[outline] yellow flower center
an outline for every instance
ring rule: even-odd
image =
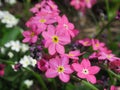
[[[54,36],[53,35],[52,40],[54,43],[58,43],[59,41],[59,40],[58,36]]]
[[[71,55],[71,57],[75,55],[73,54],[69,54],[70,57]]]
[[[109,59],[113,57],[111,55],[107,55],[108,60]]]
[[[96,47],[99,47],[99,44],[95,44]]]
[[[90,0],[85,0],[87,4],[88,2],[89,4]]]
[[[46,19],[40,19],[40,23],[45,23],[46,21]]]
[[[88,41],[84,42],[84,45],[87,45],[88,43]]]
[[[83,69],[82,72],[84,74],[88,74],[89,73],[88,69]]]
[[[57,71],[59,73],[63,73],[65,69],[64,68],[63,66],[58,66]]]
[[[29,35],[32,37],[36,36],[35,35],[35,33],[33,32]]]

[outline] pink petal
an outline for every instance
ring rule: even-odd
[[[81,63],[82,66],[84,66],[84,68],[87,68],[91,66],[91,64],[89,60],[84,58]]]
[[[59,74],[59,79],[64,82],[68,82],[70,80],[70,76],[66,74],[62,73]]]
[[[48,48],[49,53],[50,55],[54,55],[56,52],[55,48],[55,44],[51,44]]]
[[[45,42],[45,46],[46,48],[49,47],[52,43],[51,39],[47,39]]]
[[[28,42],[29,42],[31,38],[24,38],[22,42],[25,42],[23,43]]]
[[[87,75],[87,77],[86,77],[88,81],[89,81],[93,84],[97,83],[96,82],[96,77],[93,75]]]
[[[49,64],[50,64],[50,68],[56,69],[58,67],[59,63],[57,58],[52,58],[54,59],[50,59]]]
[[[43,32],[42,35],[45,39],[47,39],[51,38],[50,34],[47,32]]]
[[[95,74],[99,72],[100,70],[101,69],[97,66],[93,66],[88,68],[89,72],[89,74]]]
[[[54,26],[53,25],[49,25],[48,28],[48,32],[51,36],[55,35],[55,31],[56,31]]]
[[[64,54],[65,52],[64,47],[62,45],[58,44],[56,44],[56,51],[60,54]]]
[[[49,78],[53,78],[57,76],[58,74],[56,70],[52,69],[48,69],[45,74],[46,77]]]
[[[72,66],[73,69],[78,72],[81,72],[83,68],[82,65],[81,65],[77,63],[73,63]]]
[[[38,37],[36,36],[35,36],[31,38],[31,42],[34,43],[37,41]]]
[[[65,68],[65,69],[64,73],[69,74],[71,74],[73,71],[70,66],[71,65],[67,65],[63,67]]]
[[[81,71],[77,73],[77,76],[80,78],[86,78],[86,75],[81,72],[83,71]]]
[[[69,62],[69,61],[68,57],[61,57],[62,60],[61,63],[63,66],[68,64]]]

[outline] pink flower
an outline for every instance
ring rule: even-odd
[[[120,11],[117,11],[117,14],[116,19],[120,20]]]
[[[87,38],[86,38],[82,40],[77,41],[84,46],[91,46],[91,39]]]
[[[57,52],[60,54],[64,54],[65,50],[63,45],[65,45],[69,43],[70,43],[70,41],[69,37],[68,37],[64,34],[65,35],[61,35],[59,30],[55,30],[57,29],[53,26],[51,25],[48,26],[48,31],[42,33],[42,35],[46,41],[45,43],[45,47],[48,48],[49,54],[52,55],[53,55]]]
[[[59,76],[59,79],[64,82],[68,82],[70,79],[70,75],[73,71],[70,66],[69,63],[69,59],[66,57],[61,57],[63,58],[55,57],[57,58],[50,59],[49,63],[50,67],[46,72],[45,74],[47,78],[56,78],[54,77]]]
[[[99,55],[98,59],[102,60],[106,60],[113,61],[118,59],[120,58],[117,58],[114,54],[110,53],[100,52]]]
[[[3,76],[4,75],[4,71],[5,65],[4,64],[0,64],[0,76]]]
[[[87,8],[92,8],[92,5],[96,3],[96,0],[84,0],[85,3]]]
[[[91,64],[89,60],[87,59],[83,59],[81,63],[82,64],[77,63],[73,63],[72,65],[73,69],[77,72],[77,76],[81,78],[86,79],[92,83],[95,84],[96,82],[96,77],[93,75],[96,74],[100,71],[100,68],[97,66],[91,66]]]
[[[113,84],[110,88],[110,90],[117,90],[117,89]]]
[[[36,28],[34,25],[31,30],[25,31],[22,33],[25,38],[24,37],[23,42],[26,42],[33,43],[37,42],[38,36],[38,35],[42,32],[37,29]]]
[[[33,13],[38,13],[39,12],[41,8],[43,8],[46,4],[45,5],[46,1],[44,0],[42,2],[38,3],[32,8],[29,10]]]
[[[49,66],[48,61],[44,60],[45,59],[40,59],[42,60],[37,61],[37,65],[38,69],[40,69],[42,71],[46,71],[47,70]]]
[[[105,44],[98,41],[100,40],[97,39],[92,39],[92,44],[93,50],[99,50],[105,46]]]
[[[74,50],[76,51],[71,51],[67,54],[64,55],[67,56],[69,58],[78,60],[80,58],[78,56],[82,55],[81,54],[79,50]]]
[[[70,23],[65,15],[61,16],[63,17],[58,17],[57,21],[58,19],[58,27],[57,25],[58,30],[59,30],[63,33],[65,33],[70,36],[73,37],[75,36],[75,33],[73,32],[74,26],[72,23]]]
[[[76,10],[77,8],[77,11],[80,7],[80,5],[81,1],[79,0],[72,0],[70,3],[71,5],[75,7]]]

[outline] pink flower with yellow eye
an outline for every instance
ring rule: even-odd
[[[89,81],[94,84],[96,83],[96,77],[93,75],[96,74],[99,72],[100,68],[97,66],[91,66],[91,64],[89,60],[87,59],[83,59],[81,63],[82,64],[77,63],[73,63],[72,65],[73,69],[77,72],[77,76],[80,78],[84,79],[88,79],[86,80]]]
[[[86,38],[82,40],[77,41],[84,46],[91,46],[91,39],[87,38]]]
[[[74,27],[74,25],[68,21],[67,17],[64,15],[62,17],[58,17],[57,19],[58,23],[57,29],[61,31],[63,33],[69,36],[74,37],[75,35],[74,31],[73,33]]]
[[[79,50],[74,50],[76,51],[71,51],[67,54],[63,54],[69,58],[78,60],[80,58],[78,56],[82,55],[81,54]]]
[[[56,52],[60,54],[64,54],[65,51],[64,46],[65,45],[69,43],[70,43],[70,41],[69,37],[64,34],[63,36],[58,29],[57,31],[56,28],[54,26],[50,25],[48,27],[48,31],[44,31],[42,34],[42,35],[44,38],[46,42],[45,43],[45,47],[48,48],[48,51],[50,55],[54,55]]]
[[[100,52],[99,55],[98,59],[101,60],[105,60],[114,61],[118,59],[120,59],[113,54],[111,53]]]
[[[63,58],[55,57],[57,58],[50,59],[49,63],[50,67],[49,70],[48,68],[45,74],[46,77],[49,78],[54,78],[58,76],[60,80],[64,82],[68,82],[70,79],[70,75],[73,71],[70,66],[69,63],[69,59],[66,57],[61,57]]]
[[[22,33],[25,38],[24,37],[23,42],[26,42],[33,43],[37,42],[38,38],[38,35],[42,32],[35,28],[37,27],[34,26],[30,27],[33,29],[26,31],[25,31]]]
[[[92,39],[92,44],[93,50],[98,50],[102,49],[105,45],[105,44],[101,42],[97,39]]]

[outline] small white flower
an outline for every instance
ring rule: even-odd
[[[19,63],[23,65],[22,66],[26,68],[27,67],[30,65],[30,61],[28,56],[24,56],[20,61]]]
[[[15,55],[11,52],[8,52],[9,59],[10,58],[11,58]]]
[[[18,21],[18,19],[17,19],[11,14],[7,11],[0,11],[0,18],[2,23],[6,24],[6,27],[9,28],[13,27],[13,26],[17,25]]]
[[[3,47],[0,48],[0,53],[3,54],[5,54],[5,48]]]
[[[21,50],[23,53],[29,50],[29,46],[25,44],[22,44],[21,46]]]
[[[30,56],[26,56],[26,54],[20,61],[19,63],[23,65],[22,66],[26,68],[27,67],[30,65],[34,67],[36,65],[37,61],[31,57]]]
[[[16,0],[5,0],[5,2],[11,4],[12,5],[16,3]]]
[[[20,41],[12,41],[11,44],[11,49],[17,52],[19,52],[21,48],[21,46]]]
[[[15,41],[9,41],[11,42],[7,42],[4,46],[7,48],[10,48],[11,47],[11,43]]]
[[[25,80],[24,83],[29,89],[33,84],[33,80]]]

